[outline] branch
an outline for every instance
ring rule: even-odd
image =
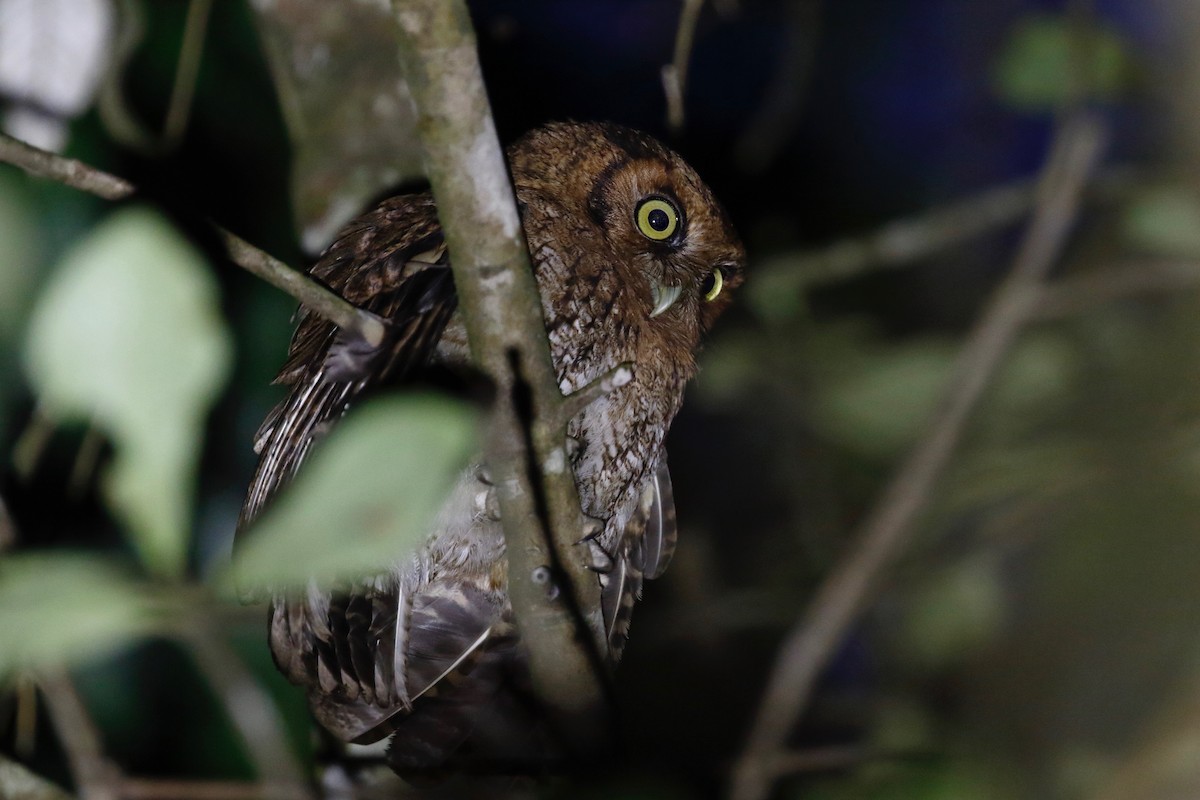
[[[0,754],[0,798],[7,800],[75,800],[65,790],[26,769],[23,765]]]
[[[1148,261],[1107,267],[1054,281],[1043,289],[1036,315],[1041,320],[1055,319],[1074,315],[1114,301],[1151,294],[1193,289],[1200,285],[1200,263],[1183,261]]]
[[[38,678],[49,714],[66,755],[80,800],[118,800],[119,769],[105,757],[99,733],[73,683],[65,671],[45,670]]]
[[[1184,685],[1162,699],[1162,709],[1146,730],[1139,734],[1134,746],[1098,785],[1091,800],[1143,800],[1147,798],[1161,798],[1194,796],[1198,782],[1196,751],[1200,738],[1200,688],[1193,674]]]
[[[781,57],[758,109],[753,114],[739,137],[734,149],[735,161],[744,172],[757,175],[763,172],[791,139],[798,123],[808,94],[822,23],[822,7],[824,0],[790,0],[784,23],[786,30],[780,39],[789,43]]]
[[[674,133],[682,131],[685,123],[684,100],[688,67],[703,0],[684,0],[681,12],[675,42],[672,62],[661,69],[661,77],[667,102],[667,124]]]
[[[852,279],[887,269],[900,269],[977,237],[1015,224],[1036,205],[1039,183],[1032,178],[989,189],[977,195],[928,209],[911,216],[890,221],[876,230],[822,247],[776,257],[757,274],[751,288],[757,300],[783,294],[794,295],[811,285]],[[1136,179],[1137,173],[1127,166],[1105,170],[1088,188],[1087,199],[1109,201],[1123,194]]]
[[[928,502],[957,445],[973,411],[1021,329],[1037,309],[1044,278],[1061,254],[1076,218],[1084,184],[1099,157],[1103,137],[1097,121],[1082,115],[1062,126],[1039,187],[1038,204],[1009,276],[998,288],[960,352],[944,396],[926,432],[895,475],[873,511],[862,524],[849,553],[819,589],[804,616],[784,639],[765,691],[746,748],[735,767],[731,796],[736,800],[760,800],[767,795],[776,776],[770,767],[806,704],[823,669],[864,607],[885,571],[909,543],[916,518]]]
[[[386,323],[375,315],[357,308],[304,274],[297,271],[219,226],[213,225],[232,262],[280,289],[311,310],[342,328],[358,335],[373,347],[379,347],[386,335]],[[12,164],[35,176],[47,178],[108,200],[120,200],[132,196],[137,190],[130,182],[73,159],[65,158],[29,145],[0,133],[0,162]]]
[[[283,733],[285,726],[276,706],[231,648],[212,627],[207,617],[198,617],[186,621],[175,633],[174,639],[185,647],[222,704],[247,753],[264,788],[259,791],[302,800],[312,796],[306,787],[305,772],[289,748]],[[265,787],[274,787],[274,792],[266,792]]]
[[[126,800],[302,800],[308,794],[299,794],[292,788],[254,782],[181,780],[138,778],[124,778],[120,784],[121,796]]]
[[[576,755],[592,752],[606,730],[596,724],[596,714],[606,709],[601,651],[603,640],[598,582],[585,566],[587,555],[577,544],[585,524],[566,450],[566,416],[547,340],[538,287],[534,279],[504,157],[496,137],[477,56],[476,39],[463,0],[393,0],[401,31],[401,59],[416,107],[427,172],[437,202],[473,358],[498,389],[485,457],[495,481],[505,535],[509,593],[529,658],[536,689]],[[559,592],[548,592],[545,582],[534,580],[549,567]]]

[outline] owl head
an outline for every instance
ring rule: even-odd
[[[553,123],[530,132],[510,148],[509,157],[518,199],[537,197],[537,207],[557,217],[552,226],[560,238],[568,227],[571,241],[590,252],[579,268],[610,271],[619,286],[619,298],[626,324],[661,327],[674,333],[668,340],[691,354],[702,335],[729,304],[731,293],[743,280],[745,251],[722,207],[693,169],[677,154],[649,136],[613,123]],[[541,241],[527,223],[526,228],[535,261]]]

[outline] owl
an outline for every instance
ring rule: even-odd
[[[584,513],[594,522],[588,535],[589,565],[599,585],[609,664],[619,661],[643,579],[661,576],[674,550],[677,528],[663,442],[695,368],[700,339],[730,302],[731,291],[743,281],[745,252],[719,202],[681,157],[647,135],[612,124],[556,123],[534,130],[509,148],[508,157],[560,389],[568,394],[624,362],[634,364],[634,379],[584,409],[568,426],[570,457]],[[507,596],[504,536],[486,470],[476,466],[461,474],[419,551],[379,566],[379,572],[333,591],[318,589],[272,597],[268,640],[277,665],[290,681],[306,689],[314,714],[324,727],[346,742],[369,743],[391,736],[388,761],[401,775],[442,768],[460,758],[521,758],[548,748],[528,699],[533,694]],[[239,531],[246,528],[301,466],[311,447],[362,396],[416,377],[428,369],[464,370],[470,360],[434,199],[427,193],[393,197],[347,225],[312,269],[312,275],[355,304],[391,321],[396,336],[384,351],[364,355],[336,326],[303,309],[278,381],[291,390],[270,414],[255,437],[260,460],[245,501]]]

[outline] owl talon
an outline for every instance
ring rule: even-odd
[[[476,469],[474,473],[476,480],[490,487],[495,485],[490,469],[484,464],[480,464]]]
[[[588,516],[585,513],[582,527],[583,535],[574,543],[577,545],[592,542],[605,530],[606,525],[604,520]]]
[[[605,548],[594,541],[589,541],[592,559],[592,563],[585,563],[584,568],[600,575],[607,575],[613,571],[616,563],[614,556],[608,552]]]
[[[497,494],[494,488],[489,486],[475,494],[475,511],[478,516],[485,517],[492,521],[500,521],[501,515]]]

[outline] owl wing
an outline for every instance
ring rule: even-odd
[[[432,202],[426,195],[391,198],[344,229],[310,273],[353,304],[378,314],[389,322],[389,335],[380,348],[369,348],[312,312],[302,308],[286,361],[275,382],[291,386],[288,396],[270,412],[254,439],[260,459],[245,500],[238,526],[239,537],[295,474],[313,446],[356,401],[377,386],[401,380],[428,364],[458,303],[445,247]],[[329,728],[347,739],[369,736],[378,725],[472,654],[494,617],[485,598],[460,597],[470,586],[444,598],[435,591],[415,601],[404,596],[395,575],[386,573],[334,592],[318,589],[273,599],[270,621],[271,649],[279,667],[292,681],[307,688],[315,710]],[[470,620],[457,620],[455,612],[479,605]],[[430,632],[407,643],[395,633]]]
[[[677,528],[672,487],[665,453],[655,472],[646,482],[639,499],[638,505],[623,532],[610,570],[600,574],[601,601],[611,660],[614,664],[619,661],[628,638],[633,606],[640,598],[644,580],[658,578],[664,573],[674,553],[677,539]]]
[[[239,532],[260,514],[272,497],[291,480],[311,448],[356,399],[379,384],[398,381],[427,364],[458,302],[445,248],[432,200],[426,195],[391,198],[344,229],[310,273],[355,306],[371,311],[389,322],[389,335],[381,346],[373,349],[307,309],[301,308],[287,358],[275,382],[292,386],[289,396],[271,411],[255,435],[255,451],[261,455],[239,519]]]

